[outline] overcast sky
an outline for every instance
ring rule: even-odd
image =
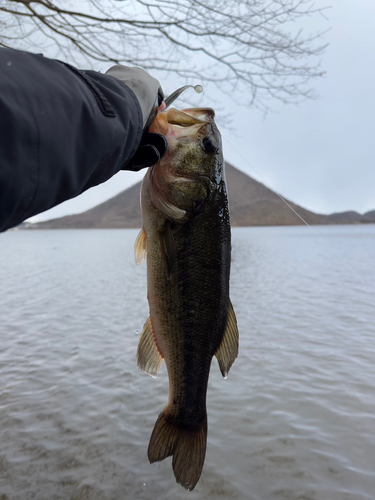
[[[374,163],[375,75],[375,0],[358,0],[354,3],[343,0],[318,0],[315,6],[332,6],[326,13],[328,19],[313,17],[307,24],[311,31],[330,29],[323,39],[329,46],[322,58],[322,68],[327,74],[313,83],[319,98],[296,105],[283,105],[276,102],[271,104],[276,111],[265,116],[259,111],[235,104],[231,98],[219,92],[212,86],[206,86],[200,98],[191,91],[190,104],[202,106],[220,107],[219,127],[223,136],[225,158],[235,166],[278,192],[288,199],[314,212],[327,213],[349,210],[355,210],[361,213],[375,209],[375,167]],[[144,173],[121,172],[109,181],[32,219],[36,221],[84,211],[106,200],[140,180]],[[169,78],[166,82],[161,75],[153,74],[160,79],[166,95],[186,83],[180,79]],[[231,129],[226,129],[225,116],[230,117]],[[183,101],[175,101],[175,107],[183,107]],[[97,69],[104,71],[111,65],[102,65]]]

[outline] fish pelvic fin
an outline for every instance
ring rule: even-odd
[[[155,424],[150,440],[148,451],[148,456],[150,463],[161,461],[169,456],[173,456],[172,465],[176,481],[186,489],[192,491],[200,478],[205,459],[207,439],[207,416],[197,429],[181,429],[169,421],[165,409],[159,416]]]
[[[220,345],[215,354],[219,365],[220,370],[224,378],[226,378],[231,367],[238,355],[239,341],[239,336],[236,317],[231,301],[229,301],[229,307],[226,327],[224,335]]]
[[[140,232],[141,233],[139,233],[135,242],[134,250],[135,254],[135,259],[136,265],[139,265],[142,261],[146,259],[147,253],[147,240],[145,232],[142,228]]]
[[[137,364],[139,368],[147,373],[153,377],[156,378],[160,369],[163,359],[163,357],[158,348],[155,339],[152,326],[150,316],[146,322],[143,329],[138,346],[137,355]]]

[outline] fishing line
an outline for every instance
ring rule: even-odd
[[[276,191],[275,191],[259,172],[255,169],[241,153],[231,144],[227,138],[222,135],[223,138],[232,148],[250,167],[262,180],[266,186],[274,192],[299,218],[313,233],[321,239],[326,246],[337,258],[341,263],[345,265],[362,284],[367,288],[370,293],[375,295],[375,292],[370,286],[367,282],[363,281],[362,277],[341,257],[337,253],[327,242],[324,238],[315,232],[311,225],[310,225],[304,220],[302,216],[298,214],[296,210]]]
[[[293,208],[278,192],[273,189],[270,185],[264,178],[241,154],[228,140],[228,139],[223,136],[222,136],[226,141],[237,153],[257,174],[263,181],[269,189],[271,189],[298,217],[302,220],[305,225],[312,229],[312,228]]]

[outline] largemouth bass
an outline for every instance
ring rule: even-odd
[[[161,133],[167,138],[169,147],[166,156],[147,171],[142,184],[141,195],[143,227],[134,246],[137,265],[147,257],[147,276],[150,316],[144,326],[137,351],[137,365],[155,378],[164,358],[169,378],[169,401],[158,418],[150,439],[147,458],[152,463],[173,455],[172,464],[177,483],[192,491],[200,477],[205,459],[207,436],[206,393],[212,357],[216,356],[222,373],[225,378],[238,353],[238,333],[236,317],[229,298],[229,284],[231,249],[230,223],[221,140],[220,134],[214,121],[214,111],[208,107],[179,111],[172,109],[159,114],[150,131]]]

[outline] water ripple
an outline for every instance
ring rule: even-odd
[[[201,480],[190,494],[175,484],[169,460],[150,466],[145,455],[155,419],[167,401],[168,383],[165,366],[156,381],[138,370],[134,361],[139,334],[148,315],[145,266],[134,266],[133,245],[137,230],[9,232],[1,235],[0,302],[0,442],[0,499],[60,499],[210,499],[365,500],[374,499],[375,399],[375,320],[375,225],[313,228],[240,228],[233,230],[233,256],[231,294],[240,329],[240,354],[227,380],[223,380],[214,359],[208,389],[209,430],[207,456]]]

